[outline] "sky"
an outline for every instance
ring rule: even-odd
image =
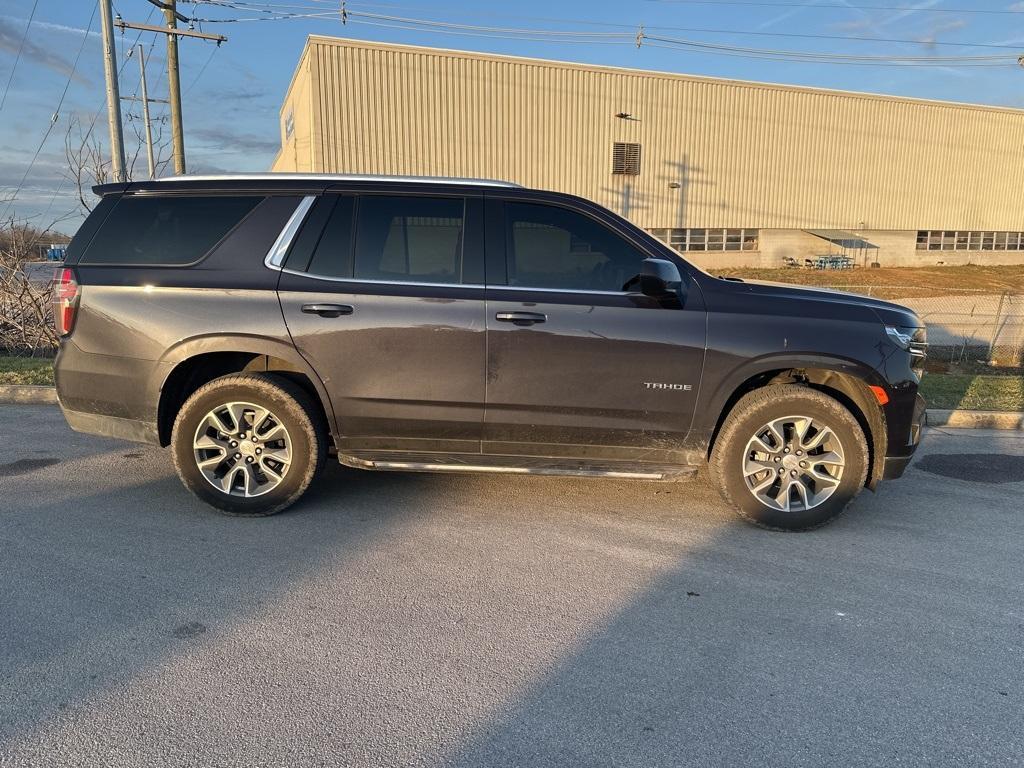
[[[279,108],[308,33],[692,74],[1024,108],[1024,68],[1014,62],[1024,51],[1024,1],[1000,0],[638,0],[518,0],[514,4],[484,0],[388,0],[361,2],[334,0],[225,0],[203,3],[179,1],[179,10],[192,18],[226,20],[199,22],[195,27],[228,37],[223,45],[183,38],[180,51],[186,154],[189,172],[267,171],[279,146]],[[0,220],[18,219],[71,234],[84,216],[75,181],[69,177],[66,144],[81,148],[83,134],[96,141],[105,156],[109,152],[98,14],[94,0],[0,0]],[[998,66],[968,66],[962,62],[942,62],[940,66],[886,65],[764,59],[757,55],[660,42],[651,37],[766,50],[893,57],[1007,56]],[[165,42],[161,34],[116,31],[122,97],[138,94],[138,57],[125,58],[136,39],[145,48],[150,99],[167,98]],[[142,125],[140,103],[124,102],[126,149],[138,179],[146,176],[146,160],[136,137]],[[160,13],[146,0],[115,0],[113,9],[127,21],[160,24]],[[154,102],[152,116],[158,144],[168,144],[166,105]],[[397,22],[396,18],[501,29],[489,32]],[[349,14],[345,24],[337,13],[342,5]],[[644,36],[638,48],[634,39],[642,26]],[[279,18],[288,12],[305,18]]]

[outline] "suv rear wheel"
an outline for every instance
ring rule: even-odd
[[[853,414],[838,401],[818,391],[804,386],[787,384],[766,387],[747,394],[737,402],[724,423],[711,455],[710,470],[722,495],[747,520],[762,527],[780,530],[806,530],[825,524],[839,515],[864,486],[868,464],[868,449],[863,430]]]
[[[290,380],[268,374],[233,374],[216,379],[199,388],[185,403],[178,414],[172,433],[171,444],[176,470],[184,485],[202,500],[228,514],[239,516],[266,516],[282,511],[300,498],[324,464],[327,452],[325,426],[308,394]]]

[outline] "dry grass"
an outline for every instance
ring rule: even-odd
[[[880,288],[893,287],[911,287],[916,289],[913,296],[925,296],[934,291],[936,295],[965,290],[979,291],[1024,293],[1024,266],[971,266],[938,266],[914,268],[859,268],[847,270],[823,270],[794,268],[774,269],[747,268],[708,270],[715,275],[782,282],[813,286],[826,286],[840,288],[844,286],[858,287],[869,286]]]
[[[54,382],[53,367],[53,360],[49,358],[31,357],[23,357],[0,355],[0,385],[42,385],[53,386]]]
[[[1008,376],[938,375],[926,374],[922,380],[921,391],[931,408],[950,409],[1010,411],[1024,411],[1024,378]]]

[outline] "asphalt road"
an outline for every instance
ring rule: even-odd
[[[290,513],[262,520],[235,520],[215,514],[185,493],[161,450],[72,434],[53,407],[0,406],[0,764],[7,765],[708,766],[1003,765],[1024,763],[1024,440],[1019,433],[929,432],[923,461],[875,495],[865,493],[838,523],[810,534],[772,534],[738,524],[704,480],[675,485],[564,479],[375,474],[332,467],[312,494]]]

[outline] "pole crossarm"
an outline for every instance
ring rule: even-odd
[[[144,101],[141,97],[135,96],[125,96],[121,95],[119,100],[123,101],[140,102]],[[144,99],[149,103],[153,103],[170,104],[169,100],[149,97],[151,98]]]
[[[198,32],[193,30],[170,28],[154,25],[130,22],[119,19],[112,24],[120,30],[128,29],[160,33],[182,37],[191,37],[215,41],[218,45],[227,41],[227,37],[217,34],[213,34]]]

